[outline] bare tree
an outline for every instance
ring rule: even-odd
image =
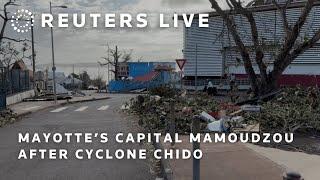
[[[32,55],[27,55],[28,50],[32,49],[31,48],[28,43],[23,43],[23,47],[19,51],[17,48],[13,43],[9,41],[10,42],[3,42],[1,47],[0,45],[0,63],[5,67],[8,69],[9,69],[12,64],[19,60],[31,59]]]
[[[1,59],[0,61],[1,65],[2,65],[8,69],[14,63],[13,59],[14,60],[18,57],[19,53],[19,52],[14,46],[11,42],[6,42],[5,44],[4,42],[2,46],[0,46],[0,55]]]
[[[11,6],[18,6],[20,5],[16,4],[16,0],[7,0],[7,2],[3,4],[3,9],[0,10],[0,18],[3,23],[2,23],[0,31],[0,46],[3,41],[3,40],[7,40],[16,42],[20,42],[27,41],[26,39],[22,40],[10,37],[5,36],[5,32],[7,25],[10,20],[12,20],[10,15],[9,15],[10,13],[8,9]]]
[[[268,66],[264,61],[264,54],[265,54],[262,42],[260,39],[256,21],[253,14],[253,8],[245,7],[240,1],[234,0],[226,0],[230,10],[225,10],[218,4],[216,0],[209,0],[213,9],[218,13],[226,23],[228,30],[232,36],[235,43],[241,55],[245,70],[248,75],[252,89],[256,95],[268,93],[278,88],[278,83],[279,79],[288,66],[301,54],[316,44],[320,38],[320,29],[314,33],[311,39],[308,39],[303,42],[299,42],[298,39],[301,29],[305,23],[308,16],[314,6],[316,0],[307,0],[303,6],[300,16],[296,22],[292,25],[288,23],[286,10],[293,4],[293,0],[288,0],[280,4],[276,0],[272,0],[273,4],[280,12],[283,23],[283,27],[285,31],[284,39],[273,63],[273,69],[269,72],[266,71]],[[235,15],[239,15],[244,16],[250,25],[252,40],[255,56],[254,60],[259,69],[260,73],[258,75],[254,70],[248,47],[246,47],[238,31],[236,22],[234,18]]]
[[[132,58],[132,50],[128,51],[130,52],[123,50],[125,51],[119,52],[118,47],[117,45],[115,48],[116,49],[110,49],[109,44],[108,46],[108,53],[107,57],[102,57],[102,59],[106,62],[98,62],[101,66],[105,66],[110,65],[115,69],[110,70],[115,74],[115,80],[118,80],[119,78],[119,72],[118,74],[119,68],[119,64],[121,63],[125,63],[131,60]]]

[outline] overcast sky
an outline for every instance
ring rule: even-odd
[[[101,57],[105,55],[107,42],[111,46],[118,45],[120,49],[133,50],[133,59],[141,59],[145,61],[164,61],[173,60],[182,56],[181,52],[183,43],[183,28],[159,28],[158,19],[159,13],[165,13],[168,18],[172,17],[173,12],[179,13],[204,12],[211,11],[209,0],[53,0],[54,5],[67,5],[69,9],[54,9],[54,13],[64,12],[71,13],[99,13],[103,14],[108,13],[129,13],[134,15],[136,13],[147,13],[150,25],[146,28],[140,29],[112,29],[107,30],[104,28],[93,29],[93,28],[80,29],[68,28],[54,28],[56,63],[64,63],[97,62]],[[40,20],[36,20],[35,28],[37,59],[37,63],[51,63],[51,54],[50,33],[49,29],[40,27]],[[16,0],[26,9],[31,10],[37,14],[45,13],[49,11],[49,0]],[[22,36],[16,33],[13,33],[11,27],[7,27],[7,33],[17,37]]]

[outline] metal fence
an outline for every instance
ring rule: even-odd
[[[32,89],[32,85],[30,80],[29,71],[27,70],[13,69],[8,71],[7,69],[2,67],[1,69],[0,67],[0,110],[6,108],[6,98],[7,96]]]
[[[6,72],[4,68],[0,68],[0,110],[4,110],[2,109],[6,108],[6,90],[7,92],[6,85]]]
[[[6,79],[7,79],[6,86],[7,84],[7,95],[9,95],[25,91],[30,90],[32,87],[30,80],[29,72],[28,70],[24,70],[14,69],[9,71],[8,71]]]

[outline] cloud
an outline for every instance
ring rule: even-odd
[[[166,6],[175,7],[183,7],[192,5],[201,4],[205,4],[203,3],[209,4],[209,1],[207,0],[161,0],[161,4]]]
[[[133,58],[137,60],[141,58],[147,61],[174,61],[174,59],[182,57],[183,35],[183,28],[160,28],[157,26],[159,13],[165,13],[167,18],[171,18],[173,13],[194,13],[211,11],[209,0],[53,0],[54,5],[67,5],[69,9],[54,9],[54,13],[64,12],[101,13],[118,13],[125,12],[133,14],[143,12],[148,14],[150,27],[142,29],[112,29],[107,30],[104,28],[93,29],[93,28],[75,30],[74,28],[69,28],[65,29],[59,28],[54,28],[55,48],[56,63],[74,63],[87,62],[96,63],[106,52],[105,46],[107,43],[112,46],[118,45],[121,50],[126,49],[133,49]],[[48,28],[41,28],[38,23],[35,27],[35,33],[37,57],[37,63],[47,64],[51,62],[51,49],[50,32]],[[38,14],[49,11],[49,4],[50,0],[20,0],[24,7],[37,13]],[[19,34],[13,34],[15,37]]]

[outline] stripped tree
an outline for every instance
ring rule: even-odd
[[[293,5],[293,0],[287,0],[282,3],[278,3],[276,0],[272,0],[272,5],[280,12],[284,30],[284,40],[281,44],[277,54],[273,61],[273,67],[271,71],[268,71],[268,65],[264,61],[265,50],[263,47],[263,43],[259,34],[254,14],[254,9],[250,6],[245,6],[242,2],[235,0],[226,0],[228,6],[228,10],[223,9],[221,5],[218,4],[217,0],[209,0],[212,7],[216,12],[225,22],[228,29],[241,55],[245,70],[248,75],[252,89],[256,95],[262,95],[273,91],[277,89],[279,80],[281,76],[288,66],[301,54],[316,44],[320,38],[320,29],[317,30],[310,39],[307,39],[303,42],[299,42],[298,38],[302,28],[306,22],[308,16],[315,4],[317,0],[308,0],[301,6],[302,10],[299,18],[292,24],[289,23],[287,16],[287,9]],[[250,25],[253,47],[255,55],[255,60],[251,59],[249,48],[245,45],[237,27],[235,19],[236,14],[246,18]],[[257,64],[260,73],[256,73],[254,69],[253,62]],[[248,4],[253,4],[256,2],[254,1]]]
[[[115,49],[111,49],[108,44],[108,46],[107,57],[103,57],[101,58],[105,61],[103,62],[97,62],[101,65],[99,66],[106,66],[111,65],[113,68],[110,70],[114,73],[115,77],[115,80],[118,80],[119,78],[119,65],[122,63],[126,63],[131,60],[132,50],[130,50],[130,52],[125,51],[125,50],[121,52],[118,50],[118,46],[115,47]]]
[[[9,22],[10,21],[12,20],[10,14],[9,10],[7,9],[11,6],[19,6],[16,2],[15,0],[9,0],[3,5],[3,9],[0,9],[0,21],[2,25],[1,24],[0,31],[0,46],[3,41],[3,40],[7,40],[17,42],[29,41],[25,39],[23,40],[18,39],[6,36],[5,35],[6,28]]]

